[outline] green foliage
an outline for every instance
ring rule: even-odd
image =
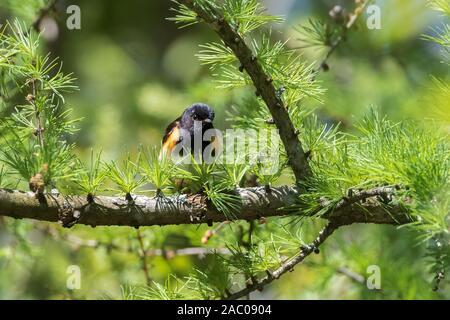
[[[279,41],[272,45],[269,35],[265,34],[260,43],[253,41],[253,47],[257,57],[262,65],[265,71],[272,79],[277,88],[283,87],[286,91],[283,96],[288,98],[285,103],[290,107],[295,107],[298,102],[305,98],[313,98],[320,102],[320,97],[324,91],[315,79],[315,72],[313,64],[309,64],[302,59],[295,50],[286,49],[286,44]]]
[[[282,258],[279,249],[274,242],[265,242],[260,240],[250,245],[249,249],[245,249],[242,245],[238,243],[233,245],[229,245],[228,248],[231,253],[231,258],[222,257],[224,261],[230,268],[232,273],[241,274],[251,277],[280,266],[282,262]]]
[[[105,169],[101,161],[101,157],[102,151],[98,152],[95,156],[93,149],[91,149],[90,163],[88,168],[83,162],[79,161],[79,167],[81,168],[77,175],[73,181],[76,185],[80,191],[87,195],[95,196],[99,192],[103,190],[106,177]]]
[[[280,231],[272,233],[264,239],[268,243],[272,243],[276,248],[280,255],[283,254],[289,254],[293,253],[298,252],[298,248],[300,248],[306,244],[303,236],[304,229],[302,225],[298,225],[298,220],[293,220],[286,223],[278,222],[274,222],[275,228]]]
[[[247,97],[235,106],[233,106],[232,112],[228,112],[228,120],[231,124],[232,128],[237,129],[253,129],[257,130],[262,128],[267,129],[274,126],[267,123],[267,122],[271,117],[269,112],[267,108],[264,104],[262,100],[252,96],[253,97]]]
[[[163,285],[157,282],[153,282],[153,285],[149,287],[137,287],[130,285],[122,287],[122,297],[126,300],[170,300],[193,299],[198,297],[193,296],[194,292],[191,292],[188,288],[190,281],[189,279],[183,282],[182,280],[175,277],[177,276],[169,275]]]
[[[340,145],[341,143],[345,141],[345,134],[341,133],[339,125],[330,125],[319,121],[316,115],[307,115],[302,122],[303,125],[303,129],[301,133],[301,138],[306,150],[309,150],[310,156],[314,158],[321,157],[329,151],[334,149]]]
[[[360,171],[366,176],[367,183],[373,185],[382,183],[403,185],[411,188],[419,200],[429,200],[432,195],[446,185],[448,179],[449,151],[445,141],[445,137],[433,128],[423,128],[412,122],[393,123],[385,118],[381,118],[376,112],[365,119],[357,126],[362,135],[358,144],[359,154],[355,156],[356,163],[356,171]]]
[[[261,158],[256,159],[255,164],[251,167],[250,172],[256,176],[260,184],[268,187],[272,186],[276,183],[283,173],[284,169],[286,169],[287,165],[286,163],[275,163],[271,162],[268,158],[261,157]],[[275,172],[272,171],[275,170]]]
[[[61,70],[61,65],[55,60],[51,60],[49,55],[43,56],[38,53],[39,36],[26,30],[22,24],[17,21],[13,25],[7,24],[0,36],[0,46],[1,92],[16,91],[28,102],[24,105],[16,105],[11,116],[2,119],[0,126],[5,147],[0,151],[0,155],[13,173],[28,181],[38,173],[42,174],[45,184],[53,186],[60,180],[68,179],[75,174],[75,161],[73,155],[74,145],[67,142],[66,136],[75,133],[78,119],[71,119],[71,110],[63,110],[63,93],[75,90],[74,79],[71,75],[64,75]]]
[[[190,190],[194,193],[201,191],[205,185],[206,185],[218,175],[217,167],[217,163],[214,161],[210,163],[205,162],[201,159],[197,159],[192,155],[190,155],[190,164],[186,164],[186,171],[191,173],[184,178],[190,182],[189,184]]]
[[[449,153],[447,144],[444,136],[432,128],[424,128],[412,122],[394,123],[380,116],[374,110],[371,115],[364,118],[358,126],[360,135],[347,138],[345,143],[334,145],[334,138],[330,142],[330,146],[323,150],[319,158],[313,158],[312,165],[314,177],[307,183],[312,192],[302,196],[305,201],[315,208],[315,202],[322,197],[332,200],[333,203],[346,196],[349,190],[368,189],[382,185],[398,185],[409,190],[404,196],[413,196],[419,203],[426,204],[433,198],[436,193],[448,185],[449,173]]]
[[[439,234],[429,241],[427,254],[429,259],[429,264],[430,272],[435,275],[433,280],[434,286],[433,290],[437,291],[441,283],[444,279],[448,271],[450,264],[450,245],[448,245],[449,241],[449,235],[444,233],[445,234]]]
[[[256,0],[226,0],[222,2],[217,1],[197,0],[193,0],[194,4],[199,7],[205,12],[214,17],[216,12],[222,16],[237,31],[242,35],[244,35],[269,23],[278,23],[284,20],[280,17],[265,14],[263,6]],[[172,9],[176,14],[174,17],[168,19],[184,27],[189,26],[200,22],[198,15],[183,4],[179,4],[177,7]],[[174,2],[178,4],[176,0]]]
[[[235,194],[236,180],[238,177],[244,175],[237,169],[234,173],[225,165],[221,165],[216,162],[208,163],[201,161],[199,162],[191,155],[191,164],[187,165],[183,172],[182,179],[189,182],[188,186],[190,191],[193,193],[203,192],[216,209],[231,220],[235,217],[235,213],[240,207],[240,198]]]
[[[433,9],[441,12],[447,16],[450,16],[450,4],[448,1],[444,0],[428,0],[428,5]]]
[[[432,30],[435,35],[425,35],[424,39],[432,41],[438,44],[442,49],[447,56],[447,62],[446,60],[447,65],[450,64],[449,56],[450,54],[450,25],[446,21],[439,30],[439,28],[433,28]],[[442,13],[447,19],[450,18],[450,2],[443,0],[429,0],[428,5],[432,8]]]
[[[10,11],[14,17],[19,18],[29,24],[33,23],[40,10],[47,7],[53,0],[23,0],[19,1],[11,0],[3,0],[0,4],[0,9],[6,9]]]
[[[209,65],[211,70],[215,70],[222,65],[232,64],[238,61],[237,57],[234,54],[230,48],[223,44],[223,42],[219,43],[215,42],[209,43],[200,45],[201,50],[196,55],[200,62],[204,65]]]
[[[202,269],[195,269],[193,274],[191,274],[189,287],[192,291],[197,292],[204,299],[217,299],[225,297],[227,291],[230,286],[230,269],[218,255],[213,255]]]
[[[267,34],[264,33],[260,41],[252,39],[251,44],[255,56],[261,64],[264,70],[271,78],[277,88],[282,88],[287,104],[293,108],[304,98],[313,98],[320,101],[320,96],[324,91],[315,80],[315,73],[312,64],[305,63],[295,51],[287,48],[285,42],[277,41],[272,44],[271,37],[271,33]],[[217,77],[218,88],[233,88],[245,86],[252,84],[250,77],[245,73],[241,72],[237,63],[237,59],[232,57],[232,51],[222,43],[213,43],[202,45],[202,49],[197,56],[200,60],[202,64],[209,65],[215,73],[213,75]]]
[[[110,190],[119,194],[126,195],[128,200],[131,200],[131,195],[139,192],[139,188],[143,186],[145,182],[144,177],[140,175],[140,168],[139,164],[140,162],[141,154],[138,155],[136,161],[132,161],[130,152],[128,153],[126,158],[120,162],[112,161],[106,165],[106,176],[116,185]]]
[[[322,48],[325,46],[329,46],[333,41],[333,39],[337,33],[335,28],[333,28],[328,24],[320,20],[308,19],[308,23],[304,25],[297,27],[297,31],[300,35],[299,39],[302,44],[300,48],[311,48],[309,47],[318,48]]]
[[[222,164],[222,168],[225,176],[225,180],[226,180],[230,188],[234,186],[236,188],[240,187],[243,180],[250,167],[247,163],[243,162],[245,163],[227,164]]]
[[[242,36],[269,23],[279,23],[284,21],[281,17],[264,14],[265,10],[259,1],[255,0],[241,0],[237,1],[227,0],[219,7],[226,21],[228,21],[234,29],[238,31]]]
[[[125,285],[121,287],[122,298],[125,300],[137,300],[141,297],[140,296],[138,287],[131,285]]]
[[[178,24],[181,24],[181,28],[190,26],[199,23],[200,21],[196,13],[189,9],[186,5],[178,3],[177,1],[172,1],[178,5],[177,8],[171,8],[171,10],[175,12],[175,16],[173,17],[167,18],[169,21],[173,21]],[[197,2],[200,3],[200,1]]]
[[[209,183],[204,186],[205,192],[208,199],[212,203],[214,207],[226,216],[228,220],[232,220],[236,218],[235,213],[238,212],[241,204],[241,200],[240,197],[232,193],[234,191],[220,184],[215,184]]]
[[[157,195],[159,194],[166,188],[170,185],[176,172],[177,168],[175,165],[167,155],[163,153],[162,154],[155,148],[149,148],[147,152],[143,152],[144,157],[141,158],[141,168],[143,171],[146,181],[151,183],[155,186]]]
[[[10,186],[10,184],[9,184],[7,179],[8,173],[5,167],[6,166],[2,164],[1,166],[0,164],[0,187],[5,188],[11,187]]]
[[[450,124],[450,84],[444,80],[438,79],[434,77],[432,79],[430,92],[425,100],[426,104],[430,111],[432,118],[443,123],[445,125]]]

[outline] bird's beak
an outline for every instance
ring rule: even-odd
[[[204,119],[203,122],[206,123],[212,123],[212,120],[210,119]]]

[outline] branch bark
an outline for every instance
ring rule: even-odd
[[[132,204],[123,197],[114,197],[100,196],[95,198],[93,203],[89,202],[84,196],[67,196],[48,194],[38,197],[35,193],[4,189],[0,189],[0,215],[7,216],[19,219],[26,218],[52,222],[59,222],[66,226],[70,226],[76,223],[93,226],[130,226],[134,227],[160,225],[197,224],[227,221],[226,217],[210,205],[206,198],[200,195],[179,195],[167,197],[153,197],[137,196]],[[398,205],[382,205],[377,201],[363,201],[367,199],[382,195],[389,190],[384,187],[359,192],[331,207],[325,201],[317,206],[331,208],[322,217],[340,225],[356,223],[394,224],[402,224],[410,221],[406,209]],[[249,221],[265,217],[292,215],[292,206],[298,203],[299,189],[288,186],[282,186],[268,190],[264,187],[246,188],[237,189],[236,193],[240,198],[240,210],[235,214],[237,219]]]
[[[270,111],[273,120],[279,131],[280,137],[284,145],[291,166],[297,182],[301,181],[306,177],[312,173],[308,163],[307,158],[301,144],[288,112],[283,102],[278,95],[269,75],[265,73],[261,65],[253,54],[252,50],[246,45],[245,41],[222,16],[212,8],[213,15],[204,11],[201,7],[197,6],[193,0],[180,0],[179,2],[185,5],[192,10],[216,32],[222,40],[234,53],[240,62],[242,67],[249,75],[257,91],[261,96]]]

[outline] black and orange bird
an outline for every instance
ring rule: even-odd
[[[202,103],[195,103],[185,109],[182,115],[168,125],[162,141],[162,153],[166,155],[173,155],[174,149],[177,156],[184,156],[190,152],[193,156],[201,152],[202,156],[206,147],[212,143],[216,143],[214,138],[210,139],[203,139],[204,133],[208,130],[214,130],[213,122],[215,114],[212,108],[206,104]]]

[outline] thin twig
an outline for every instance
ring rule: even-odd
[[[275,280],[279,278],[284,274],[290,271],[292,271],[295,266],[300,263],[313,252],[317,251],[319,247],[339,226],[333,222],[330,222],[321,230],[315,240],[308,245],[301,248],[300,252],[298,254],[282,264],[282,266],[277,269],[273,272],[267,271],[267,276],[260,280],[255,282],[243,289],[232,294],[225,299],[229,300],[233,300],[241,298],[248,295],[252,292],[257,290],[261,290],[267,285],[271,283]]]
[[[159,249],[150,249],[146,251],[146,256],[162,256],[169,259],[179,256],[194,256],[203,257],[207,255],[218,254],[227,255],[231,254],[230,250],[226,248],[216,248],[194,247],[186,248],[169,250]]]
[[[36,227],[45,234],[50,235],[53,239],[66,241],[68,244],[76,249],[84,248],[97,249],[101,247],[105,248],[108,250],[115,250],[121,252],[127,252],[131,251],[127,247],[120,246],[112,242],[106,242],[93,239],[84,239],[72,234],[62,234],[54,227],[48,225],[43,228]],[[168,259],[172,259],[178,256],[197,256],[201,258],[207,255],[217,254],[228,255],[232,254],[228,248],[217,248],[195,247],[186,247],[188,248],[170,249],[149,249],[145,250],[145,257],[154,257],[159,256]],[[2,223],[4,217],[0,216],[0,226]],[[142,258],[142,253],[140,250],[139,254]]]
[[[147,285],[149,286],[152,284],[152,280],[149,273],[147,262],[147,257],[145,248],[142,235],[141,234],[140,229],[136,229],[136,233],[140,248],[140,255],[142,263],[142,267],[146,280]]]
[[[335,267],[331,266],[337,273],[343,275],[347,277],[353,281],[360,284],[365,284],[365,277],[362,275],[344,266],[340,267]],[[305,261],[304,264],[305,265],[312,268],[316,268],[321,266],[322,265],[318,263],[310,260],[309,261]]]
[[[58,0],[52,0],[47,7],[42,8],[39,13],[39,14],[34,21],[31,26],[36,32],[40,32],[40,25],[42,21],[50,12],[55,11]]]
[[[37,128],[36,131],[36,135],[38,138],[39,143],[43,151],[44,147],[44,141],[42,123],[40,110],[38,110],[38,107],[36,103],[37,95],[36,83],[36,79],[31,79],[32,92],[32,96],[29,101],[35,109],[35,115]]]
[[[213,229],[208,229],[204,234],[201,240],[202,244],[207,244],[212,237],[217,234],[218,234],[221,229],[226,225],[230,223],[230,221],[224,221],[220,223]]]
[[[321,70],[326,70],[327,63],[329,59],[339,46],[346,38],[348,32],[353,26],[367,5],[369,1],[366,0],[356,8],[354,12],[350,16],[349,20],[344,27],[342,32],[339,36],[330,46],[330,48],[324,58],[315,70],[316,75]]]
[[[340,267],[335,270],[339,273],[360,284],[365,284],[365,277],[360,274],[353,271],[345,267]]]

